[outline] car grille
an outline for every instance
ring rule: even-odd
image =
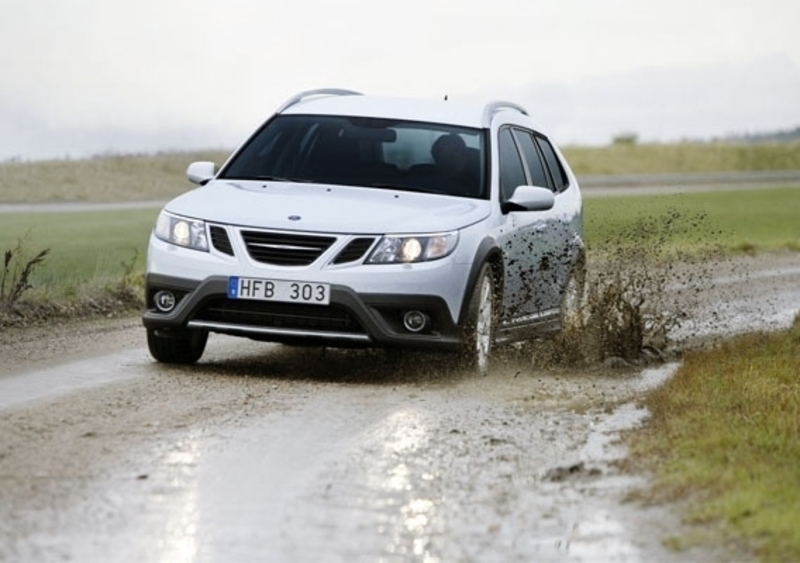
[[[260,231],[242,230],[241,234],[249,254],[253,260],[267,264],[286,266],[305,266],[311,264],[335,242],[336,238],[323,236],[291,234]]]
[[[211,241],[214,248],[220,252],[232,256],[234,255],[233,248],[226,229],[219,226],[211,226],[210,229]]]
[[[220,298],[207,302],[197,314],[195,318],[200,321],[225,323],[243,326],[290,329],[359,334],[366,334],[356,318],[346,310],[335,306],[326,306],[233,300]]]
[[[375,240],[372,236],[368,238],[357,238],[350,241],[342,251],[336,257],[333,262],[335,264],[339,264],[357,261],[364,256],[364,255],[371,247]]]

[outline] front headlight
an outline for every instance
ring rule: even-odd
[[[458,232],[450,232],[446,233],[417,235],[387,235],[382,238],[366,262],[373,264],[410,263],[436,260],[447,256],[452,253],[458,243]]]
[[[164,241],[175,245],[202,251],[208,251],[208,241],[205,224],[203,221],[181,217],[162,211],[158,217],[154,231],[155,236]]]

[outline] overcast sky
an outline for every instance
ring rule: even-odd
[[[287,0],[4,0],[0,28],[0,160],[87,156],[91,154],[195,148],[233,148],[285,99],[297,91],[320,87],[343,87],[370,93],[473,99],[505,98],[522,103],[559,144],[606,143],[618,132],[636,132],[642,140],[674,140],[797,127],[800,123],[800,3],[796,0],[475,0],[471,1]]]

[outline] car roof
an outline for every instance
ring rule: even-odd
[[[509,110],[521,114],[526,111],[521,106],[508,102],[490,102],[486,104],[453,101],[441,99],[428,99],[365,95],[347,91],[322,90],[301,93],[289,100],[279,108],[278,112],[284,114],[343,115],[361,117],[369,117],[399,119],[414,121],[441,123],[466,127],[481,128],[490,126],[487,118],[498,111]]]

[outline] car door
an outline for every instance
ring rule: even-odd
[[[551,234],[558,226],[558,222],[551,211],[509,210],[505,215],[505,227],[499,241],[504,255],[505,269],[502,322],[512,324],[525,324],[557,313],[560,301],[555,267],[556,257],[560,250],[560,244]],[[530,185],[551,188],[551,182],[530,131],[506,126],[498,132],[498,158],[501,202],[507,201],[519,185]]]
[[[552,245],[549,257],[549,275],[547,276],[555,294],[555,303],[558,307],[573,267],[574,261],[582,243],[582,220],[580,199],[576,189],[570,189],[568,176],[549,140],[544,136],[534,133],[533,137],[540,156],[546,167],[546,175],[555,194],[555,205],[551,211],[552,221],[549,234]]]

